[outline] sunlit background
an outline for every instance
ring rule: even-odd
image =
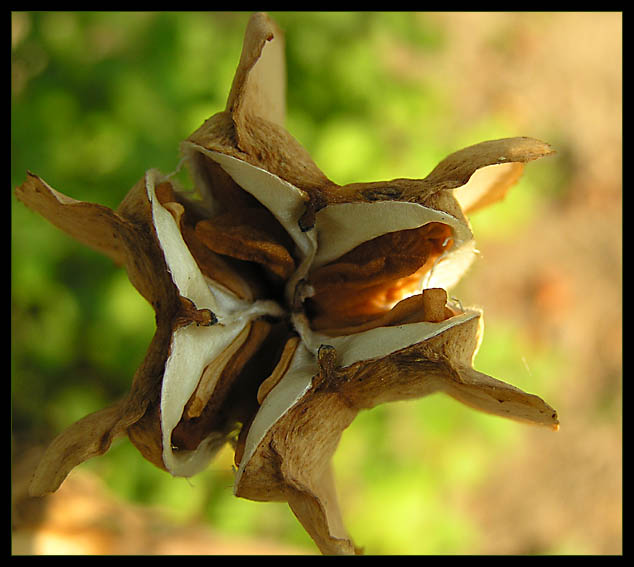
[[[382,406],[361,414],[344,435],[334,461],[344,518],[354,540],[370,554],[620,554],[622,550],[622,148],[622,15],[618,13],[297,13],[272,13],[287,35],[288,128],[331,179],[340,183],[426,176],[438,161],[455,150],[488,139],[524,135],[551,142],[558,154],[527,166],[525,176],[505,200],[471,219],[481,257],[454,293],[464,304],[484,307],[486,330],[475,368],[542,396],[560,412],[561,430],[557,433],[480,414],[442,395]],[[232,496],[232,452],[224,450],[205,472],[189,480],[173,478],[146,462],[126,438],[116,442],[110,452],[77,468],[57,494],[42,500],[27,499],[25,489],[35,458],[52,437],[74,421],[117,400],[126,392],[154,331],[153,312],[112,262],[75,242],[12,198],[12,384],[14,553],[246,554],[318,552],[285,503],[254,503]],[[179,160],[178,145],[208,117],[223,109],[240,53],[248,13],[16,13],[12,13],[12,189],[23,182],[28,169],[70,197],[115,207],[149,167],[173,172]]]

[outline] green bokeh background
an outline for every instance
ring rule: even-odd
[[[224,105],[239,55],[248,13],[31,12],[13,14],[12,67],[11,187],[21,184],[28,169],[68,196],[115,207],[148,168],[173,171],[179,162],[178,143]],[[467,123],[453,120],[455,100],[445,96],[446,85],[437,80],[413,79],[386,63],[383,55],[393,44],[430,58],[447,50],[450,36],[429,17],[409,13],[273,13],[287,37],[288,130],[308,148],[318,165],[338,183],[426,176],[440,159],[461,147],[484,140],[517,135],[532,135],[555,142],[566,136],[546,127],[519,132],[512,116],[503,112],[482,113]],[[124,395],[154,331],[153,312],[129,283],[124,272],[48,224],[12,197],[12,422],[15,447],[42,444],[76,420]],[[351,534],[367,553],[467,553],[486,548],[478,523],[460,504],[461,496],[477,489],[495,467],[495,456],[512,451],[523,439],[524,426],[473,412],[448,398],[434,396],[414,402],[393,404],[362,413],[343,437],[335,462],[344,515]],[[175,522],[201,521],[224,533],[269,538],[313,554],[315,547],[285,504],[254,503],[232,497],[231,454],[226,450],[207,470],[190,481],[173,478],[144,461],[127,440],[118,440],[108,454],[81,466],[98,474],[116,494],[132,502],[162,506]],[[563,373],[571,355],[555,345],[536,347],[514,320],[489,320],[476,368],[540,395],[557,407],[561,391],[553,377]],[[569,175],[565,159],[535,163],[504,203],[472,220],[481,250],[533,222],[543,207],[566,192]],[[592,545],[565,537],[534,550],[538,553],[593,552]],[[498,36],[496,47],[503,53],[511,39]],[[465,286],[468,299],[478,296]]]

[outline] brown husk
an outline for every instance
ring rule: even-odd
[[[342,433],[361,409],[368,409],[382,403],[418,398],[440,391],[483,411],[523,421],[558,427],[557,413],[539,398],[473,370],[471,366],[473,355],[478,345],[481,324],[480,317],[475,317],[460,325],[452,327],[432,338],[379,359],[359,362],[345,368],[336,368],[334,348],[323,346],[319,352],[319,371],[314,378],[311,389],[271,427],[245,467],[236,486],[236,495],[256,500],[286,500],[324,554],[354,554],[357,549],[343,527],[332,483],[330,462]]]
[[[212,429],[223,441],[238,423],[242,424],[236,448],[236,463],[240,465],[235,494],[253,500],[285,500],[324,554],[359,553],[344,527],[334,489],[331,460],[343,432],[359,411],[379,404],[442,392],[487,413],[558,428],[557,413],[543,400],[472,369],[482,327],[480,314],[464,319],[447,305],[446,289],[432,289],[407,298],[439,256],[454,245],[448,224],[432,223],[416,229],[393,231],[366,243],[308,274],[297,286],[313,290],[309,301],[286,306],[295,312],[305,308],[313,330],[332,337],[418,323],[428,321],[440,331],[386,355],[338,367],[335,348],[324,343],[318,351],[310,388],[279,416],[244,463],[243,453],[259,404],[267,404],[279,392],[290,362],[301,344],[286,320],[274,326],[255,320],[220,372],[213,393],[193,393],[183,421],[173,430],[173,443],[185,449],[195,448]],[[182,148],[203,200],[195,206],[176,193],[168,182],[157,187],[158,198],[178,222],[184,239],[202,273],[248,301],[265,295],[267,289],[252,264],[262,265],[272,278],[287,281],[297,268],[292,241],[270,213],[202,151],[215,151],[263,169],[300,189],[307,205],[298,225],[303,232],[314,229],[318,211],[329,205],[358,202],[402,201],[449,213],[459,225],[469,226],[464,215],[502,198],[519,177],[526,162],[554,153],[549,145],[529,137],[508,138],[476,144],[447,156],[426,178],[357,183],[339,186],[324,174],[301,145],[283,127],[285,112],[285,75],[282,34],[270,17],[258,12],[249,20],[241,57],[224,111],[212,116],[184,142]],[[107,450],[114,437],[126,433],[147,459],[163,468],[160,410],[161,383],[174,329],[190,324],[215,325],[216,315],[181,297],[169,274],[155,228],[143,178],[130,192],[117,210],[69,199],[32,174],[16,192],[18,198],[66,232],[125,267],[133,284],[156,310],[157,330],[143,363],[135,375],[130,394],[118,404],[84,418],[54,440],[38,468],[31,488],[34,495],[54,491],[76,464]]]

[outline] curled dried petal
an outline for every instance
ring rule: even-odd
[[[484,412],[525,422],[547,426],[558,431],[559,425],[557,413],[554,409],[538,396],[526,393],[518,388],[477,371],[470,367],[455,367],[459,380],[452,383],[448,382],[444,386],[446,393],[463,403]]]
[[[234,157],[268,171],[312,195],[315,202],[324,200],[319,197],[322,189],[332,183],[317,166],[303,146],[284,129],[286,78],[283,35],[277,26],[266,14],[256,13],[251,18],[246,29],[241,56],[228,99],[225,111],[211,117],[182,144],[182,151],[187,158],[195,178],[200,179],[205,168],[205,159],[200,156],[202,150],[212,150]]]
[[[41,496],[54,492],[61,484],[73,468],[92,457],[103,454],[109,449],[112,442],[116,437],[126,433],[127,428],[140,419],[145,412],[147,404],[136,406],[132,412],[127,400],[125,400],[113,406],[91,414],[81,419],[55,438],[47,448],[34,474],[29,489],[31,496]]]
[[[280,125],[284,125],[286,109],[286,78],[283,34],[275,22],[264,13],[255,13],[249,20],[246,31],[241,56],[228,99],[226,109],[239,121],[243,116],[256,115]]]
[[[513,162],[524,163],[552,154],[553,150],[550,145],[534,138],[524,137],[515,137],[482,142],[465,148],[450,155],[438,164],[434,169],[425,179],[425,183],[441,189],[454,189],[467,183],[476,170],[487,166],[511,163]]]
[[[556,427],[557,414],[539,398],[473,370],[470,364],[479,343],[480,317],[473,316],[456,325],[437,324],[440,331],[425,340],[383,356],[358,361],[346,366],[339,365],[341,358],[332,346],[320,348],[317,357],[313,359],[300,347],[285,376],[264,399],[262,410],[251,425],[235,485],[236,495],[256,500],[286,500],[324,554],[355,554],[356,549],[343,527],[333,488],[329,463],[342,433],[360,410],[391,401],[415,398],[442,391],[463,402],[489,413]]]
[[[35,174],[28,172],[25,182],[15,189],[17,198],[30,208],[39,213],[56,226],[77,240],[108,256],[120,265],[125,264],[126,260],[126,240],[121,238],[121,233],[129,233],[131,227],[125,219],[107,207],[100,205],[78,201],[67,196],[53,189]]]

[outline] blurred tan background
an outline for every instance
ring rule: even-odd
[[[484,535],[483,553],[531,553],[560,543],[563,553],[619,554],[622,550],[622,362],[622,102],[621,15],[616,13],[498,14],[438,14],[440,24],[447,27],[456,39],[455,49],[440,66],[446,74],[451,67],[462,69],[450,91],[465,122],[487,112],[508,114],[522,133],[551,132],[558,155],[552,158],[568,170],[566,182],[557,195],[542,205],[535,218],[505,240],[480,244],[484,259],[465,281],[465,295],[484,306],[486,321],[505,320],[526,332],[529,349],[553,348],[563,353],[566,362],[559,373],[548,377],[545,395],[559,411],[562,429],[554,436],[527,429],[513,450],[498,456],[490,477],[464,503],[473,512]],[[490,43],[497,34],[510,36],[513,48],[501,55]],[[552,187],[558,180],[540,177],[539,183]]]
[[[481,258],[452,295],[484,308],[486,329],[476,368],[541,396],[558,410],[562,428],[556,433],[481,415],[440,396],[386,406],[361,415],[344,435],[335,462],[345,520],[355,541],[371,554],[622,554],[622,13],[365,13],[273,13],[286,33],[289,53],[289,130],[312,152],[318,164],[337,182],[425,176],[447,153],[486,139],[519,135],[540,138],[554,145],[558,155],[529,165],[523,180],[504,201],[472,218]],[[30,500],[24,491],[35,459],[50,438],[75,419],[122,395],[151,335],[153,320],[119,276],[100,263],[96,272],[103,279],[64,277],[62,267],[79,265],[93,253],[79,250],[13,203],[13,350],[14,394],[13,554],[253,554],[313,553],[317,551],[285,505],[251,503],[231,497],[231,454],[224,451],[206,474],[188,481],[172,479],[148,465],[123,441],[108,454],[77,469],[57,494],[42,500]],[[21,182],[28,167],[74,198],[96,201],[89,176],[74,163],[63,171],[66,125],[53,123],[48,147],[36,145],[42,123],[52,117],[47,105],[78,96],[68,84],[74,73],[90,76],[91,62],[72,60],[78,71],[47,75],[67,55],[57,34],[66,28],[80,50],[93,49],[105,75],[118,60],[135,79],[133,93],[175,93],[140,107],[156,121],[143,154],[135,140],[121,138],[128,127],[95,95],[85,104],[86,122],[98,112],[108,125],[95,140],[112,148],[107,160],[79,142],[79,160],[95,164],[105,185],[117,188],[104,203],[113,207],[147,167],[174,168],[178,141],[224,105],[248,14],[122,15],[90,17],[13,13],[13,187]],[[83,321],[82,306],[101,302],[126,315],[95,315],[95,325],[121,333],[117,341],[101,335],[93,368],[78,354],[60,356],[32,350],[33,337],[42,332],[42,306],[33,307],[26,296],[35,292],[43,254],[52,246],[50,283],[46,283],[70,309],[51,315],[55,321]],[[158,86],[132,39],[139,29],[163,34],[156,42],[194,49],[199,61],[183,63],[198,79],[185,85],[195,104],[183,99],[171,71]],[[134,350],[120,365],[103,359],[126,342],[129,332]],[[336,106],[336,86],[323,83],[330,74],[352,103]],[[33,93],[43,79],[50,97],[36,107]],[[57,375],[75,381],[60,395],[51,388]],[[168,147],[172,153],[150,155],[151,143]],[[71,131],[81,143],[81,124]],[[207,58],[223,62],[217,69]]]

